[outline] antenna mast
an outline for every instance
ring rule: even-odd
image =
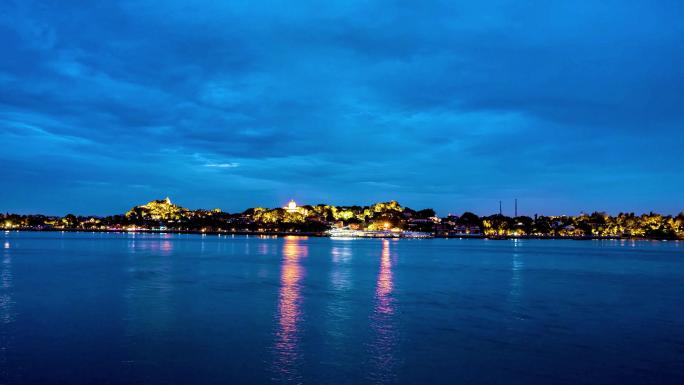
[[[518,201],[516,197],[515,202],[515,217],[518,217]]]

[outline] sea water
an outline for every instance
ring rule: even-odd
[[[684,242],[626,241],[431,239],[413,240],[353,239],[156,234],[0,232],[0,384],[456,384],[684,384]]]

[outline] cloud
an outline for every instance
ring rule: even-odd
[[[235,162],[231,163],[209,163],[204,165],[205,167],[218,168],[234,168],[239,167],[239,163],[233,163]]]
[[[124,211],[135,201],[169,195],[190,206],[240,210],[253,205],[278,205],[289,198],[347,204],[393,199],[415,206],[433,206],[441,212],[490,209],[492,200],[515,198],[535,203],[531,210],[551,212],[599,209],[682,211],[676,204],[684,200],[681,173],[684,113],[683,5],[676,1],[607,2],[576,4],[499,1],[463,4],[451,2],[330,2],[323,8],[305,2],[292,5],[205,2],[191,9],[180,1],[131,1],[87,5],[68,1],[53,5],[29,1],[10,1],[0,15],[0,45],[4,48],[0,69],[0,133],[5,147],[0,156],[10,188],[2,191],[0,211],[39,208],[56,213],[80,207],[105,212]],[[53,198],[36,192],[46,180],[54,190]]]

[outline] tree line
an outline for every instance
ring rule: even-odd
[[[499,214],[486,216],[479,216],[471,212],[439,218],[433,209],[413,210],[394,201],[376,203],[368,206],[338,206],[323,204],[298,206],[294,209],[257,207],[248,209],[240,213],[228,213],[218,209],[204,210],[191,210],[174,204],[167,198],[134,207],[124,214],[101,217],[68,215],[62,217],[38,215],[0,214],[0,227],[7,229],[21,229],[44,230],[56,229],[73,230],[101,230],[106,231],[134,229],[189,231],[322,232],[333,226],[347,226],[369,230],[389,229],[426,231],[441,235],[449,235],[463,231],[475,231],[486,236],[589,237],[620,237],[666,239],[684,239],[684,212],[675,216],[652,213],[637,215],[633,213],[623,213],[613,216],[600,212],[570,216],[546,216],[540,215],[511,217]]]

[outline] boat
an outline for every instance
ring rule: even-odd
[[[332,238],[343,238],[345,239],[354,238],[430,238],[435,237],[431,233],[412,231],[372,230],[355,230],[347,227],[339,228],[334,227],[327,231],[326,234]]]
[[[425,232],[411,231],[404,231],[400,234],[402,238],[433,238],[434,236],[433,234]]]
[[[506,235],[490,235],[485,237],[487,238],[485,239],[494,240],[507,240],[511,239],[511,237]]]

